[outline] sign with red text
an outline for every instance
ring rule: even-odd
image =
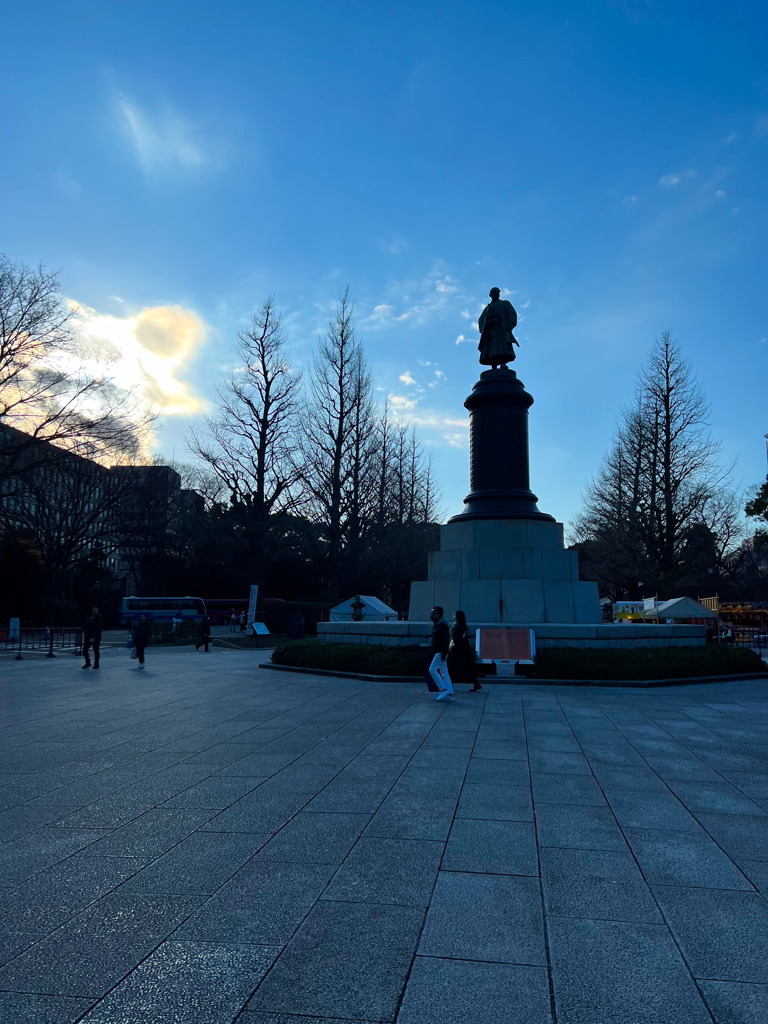
[[[509,627],[478,627],[477,632],[477,649],[479,658],[484,661],[513,661],[532,662],[535,654],[535,644],[534,631],[530,629]]]

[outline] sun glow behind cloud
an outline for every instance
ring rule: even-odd
[[[203,401],[179,375],[204,342],[206,332],[204,323],[194,311],[172,306],[161,306],[142,309],[137,315],[121,317],[99,313],[92,308],[78,306],[77,325],[85,356],[95,367],[107,361],[109,374],[122,387],[134,392],[159,416],[168,416],[199,413],[204,407]]]

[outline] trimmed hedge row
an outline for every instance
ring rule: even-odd
[[[744,673],[768,672],[760,656],[755,651],[711,644],[698,647],[631,648],[614,649],[596,648],[545,648],[540,650],[535,659],[536,677],[552,679],[640,680],[733,675]]]
[[[736,675],[750,673],[768,672],[760,656],[752,650],[710,644],[700,647],[632,648],[611,649],[595,648],[543,648],[536,655],[534,678],[553,679],[637,680]],[[419,676],[425,673],[428,649],[416,646],[393,646],[324,642],[311,639],[289,643],[276,649],[271,660],[280,665],[380,675],[403,676]]]
[[[420,659],[420,648],[416,646],[395,646],[324,642],[315,640],[294,641],[273,651],[271,660],[276,664],[289,666],[336,670],[368,674],[399,676],[410,676],[422,674],[424,669]]]

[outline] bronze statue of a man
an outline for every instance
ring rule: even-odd
[[[509,301],[500,299],[500,288],[494,287],[488,292],[492,302],[486,305],[479,318],[480,341],[478,347],[480,353],[479,362],[495,369],[516,359],[514,346],[519,344],[513,334],[513,329],[517,324],[516,310]]]

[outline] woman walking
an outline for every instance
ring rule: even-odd
[[[476,657],[474,647],[470,645],[466,616],[462,610],[457,610],[450,630],[451,640],[448,655],[448,669],[451,679],[457,682],[471,683],[470,692],[475,692],[481,689],[476,673]]]
[[[133,644],[136,650],[138,661],[137,669],[144,669],[144,658],[145,650],[151,639],[151,626],[145,615],[141,614],[133,632]]]

